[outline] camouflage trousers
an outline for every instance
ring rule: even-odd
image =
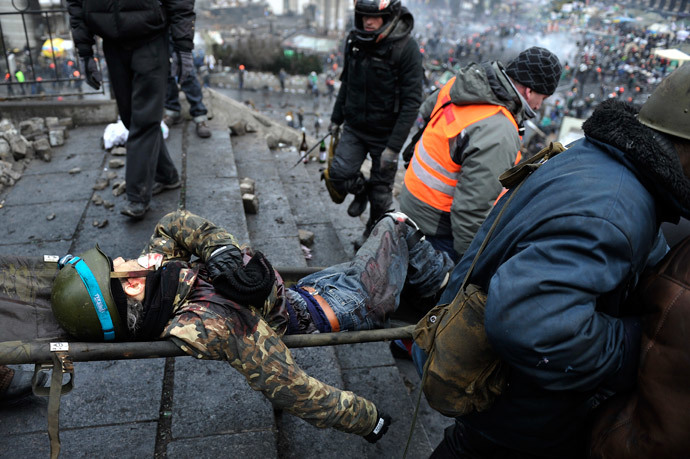
[[[168,324],[162,335],[163,339],[169,337],[186,353],[202,359],[227,360],[231,366],[244,375],[252,389],[262,392],[275,406],[303,419],[313,425],[321,428],[332,427],[345,432],[366,436],[373,429],[376,421],[377,411],[373,403],[348,391],[338,389],[307,375],[295,362],[288,348],[264,320],[259,319],[254,329],[248,331],[240,316],[227,309],[218,310],[189,303],[180,308]]]
[[[422,297],[434,295],[440,288],[449,272],[453,269],[454,264],[445,252],[436,251],[426,240],[419,241],[408,249],[407,237],[412,236],[413,229],[403,222],[387,217],[380,220],[373,229],[369,237],[355,255],[354,260],[333,266],[305,277],[298,282],[298,287],[311,287],[330,305],[338,319],[342,331],[350,331],[383,328],[388,325],[388,318],[399,306],[401,292],[406,285],[410,293]]]

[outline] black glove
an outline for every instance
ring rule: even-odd
[[[387,431],[392,421],[390,416],[382,412],[377,409],[377,421],[373,430],[368,434],[363,437],[370,443],[375,443],[382,438]]]
[[[380,158],[380,170],[386,174],[393,173],[393,174],[397,171],[398,161],[398,153],[394,151],[387,146],[383,151]]]
[[[230,245],[217,248],[205,263],[212,282],[225,271],[233,272],[237,267],[242,265],[242,255],[240,250],[237,246]]]
[[[173,50],[171,62],[171,74],[173,77],[177,77],[177,82],[180,84],[186,80],[193,72],[193,57],[191,51]]]
[[[212,282],[217,292],[223,296],[242,305],[251,305],[257,307],[261,307],[272,290],[276,279],[274,270],[271,265],[261,252],[257,252],[245,266],[239,266],[233,271],[225,271]]]
[[[85,77],[86,83],[95,90],[99,90],[101,86],[102,80],[102,75],[99,69],[96,61],[93,56],[89,56],[82,58]]]

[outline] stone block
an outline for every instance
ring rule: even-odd
[[[35,153],[35,157],[37,157],[47,162],[51,161],[52,157],[52,150],[51,145],[47,137],[43,136],[43,137],[38,138],[32,142],[32,145]]]
[[[45,121],[41,118],[33,118],[19,122],[19,128],[20,134],[28,139],[32,139],[39,135],[43,133],[45,129]]]
[[[121,146],[116,146],[111,149],[111,154],[115,156],[126,156],[126,148]]]
[[[60,126],[58,117],[46,117],[45,120],[45,126],[49,129],[56,128],[56,127]]]
[[[65,117],[59,119],[59,124],[66,127],[66,128],[70,129],[74,127],[74,125],[72,117]]]
[[[265,136],[267,147],[272,150],[278,148],[280,145],[279,137],[272,133],[270,133]]]
[[[12,154],[12,149],[11,151],[10,145],[4,138],[0,138],[0,160],[5,161],[9,161],[14,162],[14,158]]]
[[[34,152],[33,148],[26,138],[17,133],[7,132],[5,138],[9,144],[13,154],[15,160],[18,160],[26,158],[33,158]]]
[[[312,246],[314,242],[314,233],[310,231],[302,229],[298,229],[298,236],[301,244],[302,244],[308,247]]]
[[[65,129],[51,129],[49,132],[49,139],[50,145],[54,147],[57,146],[62,146],[65,142]]]
[[[259,204],[258,197],[254,194],[246,193],[242,195],[243,206],[246,214],[257,214],[259,209]]]
[[[247,194],[245,193],[254,194],[255,192],[255,182],[252,178],[244,177],[240,182],[240,190],[242,194]]]
[[[112,158],[114,159],[110,159],[108,163],[108,167],[111,169],[115,169],[123,167],[125,164],[124,160],[117,158]]]

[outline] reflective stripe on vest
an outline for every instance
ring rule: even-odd
[[[433,112],[438,112],[429,123],[415,147],[415,152],[404,177],[405,186],[410,193],[429,206],[445,212],[450,212],[454,191],[462,167],[451,159],[449,148],[449,140],[461,135],[468,126],[502,112],[512,122],[517,132],[518,126],[513,116],[505,107],[490,104],[460,106],[453,104],[449,104],[442,108],[443,104],[450,100],[449,92],[455,80],[453,77],[440,91]]]

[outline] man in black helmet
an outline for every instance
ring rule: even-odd
[[[355,26],[347,38],[341,84],[331,117],[331,131],[344,123],[343,131],[332,162],[323,175],[330,195],[334,202],[341,203],[348,193],[355,194],[354,199],[348,208],[348,215],[355,217],[361,215],[370,203],[370,213],[363,236],[358,245],[368,236],[378,218],[392,208],[392,188],[397,168],[398,155],[414,121],[422,98],[422,58],[417,42],[410,36],[414,23],[412,15],[398,0],[356,0],[355,5]],[[367,155],[371,156],[372,164],[369,179],[365,179],[360,169]]]

